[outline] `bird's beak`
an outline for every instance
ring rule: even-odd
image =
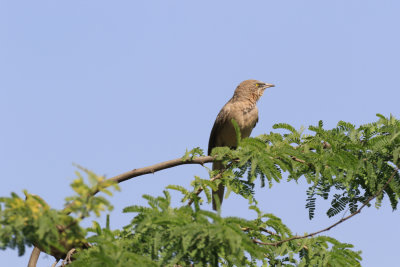
[[[271,87],[275,87],[275,85],[273,84],[265,83],[264,87],[263,85],[264,89],[264,90]]]

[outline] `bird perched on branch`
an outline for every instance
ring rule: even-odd
[[[208,149],[208,154],[210,155],[213,148],[227,146],[231,148],[236,148],[237,145],[236,134],[234,127],[231,121],[233,118],[237,123],[241,133],[241,137],[245,138],[250,136],[252,130],[258,121],[258,110],[256,104],[259,99],[263,94],[266,88],[273,87],[275,85],[256,80],[245,80],[239,84],[235,90],[233,97],[226,103],[219,113],[216,119],[210,135]],[[220,183],[217,191],[213,191],[213,209],[217,210],[215,199],[216,194],[221,205],[224,194],[224,187],[222,183]],[[224,168],[221,162],[213,162],[212,170],[220,170]]]

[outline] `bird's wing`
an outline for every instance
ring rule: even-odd
[[[255,128],[255,127],[257,124],[259,120],[258,114],[257,113],[257,117],[254,124],[253,128]]]
[[[215,121],[210,135],[208,147],[208,155],[210,155],[212,149],[217,146],[222,144],[217,144],[217,140],[219,133],[220,135],[221,130],[229,120],[230,106],[228,102],[221,110],[218,115]]]

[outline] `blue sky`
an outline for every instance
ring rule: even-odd
[[[276,84],[264,94],[258,105],[260,120],[252,136],[270,132],[274,123],[285,122],[297,127],[315,124],[322,119],[327,127],[333,127],[340,119],[358,124],[374,121],[376,113],[399,116],[399,81],[400,58],[399,15],[400,2],[392,0],[278,1],[112,1],[95,0],[77,1],[0,1],[0,119],[2,126],[0,133],[0,165],[2,172],[0,197],[25,189],[41,196],[54,207],[61,208],[65,197],[72,193],[68,186],[74,177],[74,162],[109,177],[133,169],[182,156],[185,150],[199,146],[206,150],[210,131],[219,110],[231,96],[238,83],[246,79],[253,78]],[[385,202],[381,209],[370,208],[327,233],[343,242],[354,243],[355,248],[363,251],[363,266],[390,266],[398,248],[400,215]],[[320,201],[320,215],[310,222],[305,207],[305,183],[283,182],[268,189],[259,189],[256,196],[262,210],[280,216],[293,231],[300,234],[320,229],[340,218],[329,220],[324,214],[327,205]],[[165,186],[171,184],[188,185],[195,174],[207,178],[207,172],[199,166],[182,166],[125,182],[112,199],[115,209],[111,215],[112,227],[119,227],[129,222],[130,215],[121,214],[122,207],[134,204],[144,204],[141,194],[159,195]],[[250,218],[255,215],[246,210],[247,202],[232,196],[224,204],[224,215],[235,215]],[[0,251],[0,261],[6,266],[24,266],[30,254],[30,248],[25,256],[19,258],[15,250]],[[48,266],[53,260],[42,256],[40,264]]]

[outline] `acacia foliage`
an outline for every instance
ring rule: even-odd
[[[391,116],[387,118],[378,114],[378,121],[357,127],[341,120],[334,129],[324,129],[322,121],[316,126],[309,126],[307,134],[284,123],[274,125],[276,131],[253,138],[241,139],[238,131],[238,148],[234,150],[225,147],[213,149],[212,154],[226,165],[224,172],[208,170],[212,179],[195,177],[190,189],[177,185],[169,185],[162,196],[157,197],[145,195],[148,205],[144,206],[133,205],[125,208],[124,212],[133,214],[131,222],[120,230],[111,230],[107,224],[103,229],[96,221],[91,228],[82,228],[79,222],[93,212],[98,215],[106,208],[110,209],[111,205],[104,197],[94,196],[95,192],[100,191],[111,194],[107,189],[112,183],[82,168],[88,175],[91,185],[85,185],[80,173],[72,185],[77,195],[67,199],[67,208],[62,211],[51,209],[41,198],[25,193],[26,201],[13,193],[11,197],[0,197],[0,248],[19,248],[20,255],[24,253],[25,246],[36,245],[46,252],[62,259],[71,247],[78,249],[71,266],[191,266],[261,266],[359,266],[361,261],[360,252],[353,250],[353,245],[342,243],[331,237],[314,235],[306,238],[296,237],[281,220],[272,214],[265,214],[258,209],[254,193],[255,181],[259,179],[263,188],[267,183],[270,187],[275,183],[280,182],[285,174],[287,181],[305,180],[311,185],[307,191],[306,205],[310,219],[314,216],[317,197],[331,201],[331,206],[327,211],[327,216],[332,217],[348,209],[352,213],[356,213],[361,205],[368,204],[371,199],[376,197],[375,205],[378,209],[386,195],[393,209],[397,208],[400,191],[400,179],[397,166],[400,152],[400,121]],[[202,204],[211,203],[211,190],[216,189],[220,182],[228,188],[226,198],[232,192],[250,200],[249,208],[255,211],[256,219],[251,220],[235,217],[221,217],[220,210],[216,213],[203,209]],[[172,205],[169,190],[176,190],[182,193],[182,206]],[[202,149],[196,148],[187,152],[182,159],[186,161],[203,155]]]

